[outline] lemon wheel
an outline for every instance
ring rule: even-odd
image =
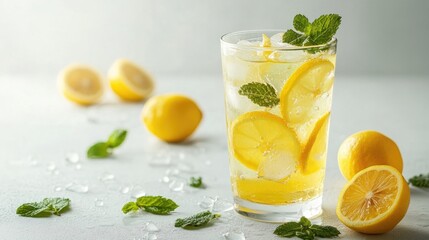
[[[89,67],[84,65],[76,64],[67,67],[61,71],[58,78],[60,90],[65,97],[69,100],[75,103],[82,105],[90,105],[95,103],[99,101],[103,94],[103,85],[100,76],[96,71]]]
[[[332,97],[332,90],[334,79],[334,66],[331,61],[324,59],[311,59],[303,64],[290,76],[280,94],[280,109],[283,117],[290,127],[294,129],[301,144],[305,145],[309,138],[316,123],[321,117],[330,112]]]
[[[405,180],[399,171],[390,166],[384,165],[377,165],[365,169],[354,176],[344,188],[340,194],[336,212],[338,217],[345,225],[354,230],[359,232],[371,234],[377,234],[384,233],[394,228],[406,214],[410,200],[410,190]]]
[[[286,178],[296,170],[301,152],[301,148],[299,143],[293,130],[289,129],[283,119],[271,113],[259,111],[244,113],[234,121],[231,127],[232,128],[231,141],[234,154],[237,160],[241,162],[244,166],[257,172],[259,176],[268,179],[277,181]]]

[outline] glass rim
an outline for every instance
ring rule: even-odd
[[[247,30],[235,31],[227,33],[222,35],[220,39],[221,43],[229,47],[238,49],[251,50],[262,51],[266,50],[287,51],[304,50],[315,49],[319,49],[321,48],[326,49],[337,45],[337,38],[334,36],[328,43],[315,45],[301,46],[269,46],[271,47],[256,46],[240,45],[236,43],[228,42],[225,38],[236,35],[240,35],[252,33],[259,33],[261,34],[269,32],[275,32],[280,33],[286,31],[282,29],[257,29],[255,30]]]

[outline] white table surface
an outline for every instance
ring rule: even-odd
[[[177,145],[167,145],[157,140],[146,131],[139,118],[143,103],[135,104],[120,103],[110,92],[102,105],[88,108],[77,107],[63,99],[57,91],[55,77],[9,76],[0,76],[0,190],[0,239],[30,239],[34,240],[63,239],[144,239],[144,224],[151,221],[161,230],[156,233],[158,239],[207,239],[223,239],[222,234],[231,231],[242,231],[247,239],[280,239],[271,233],[279,224],[262,223],[243,218],[231,211],[224,213],[224,217],[209,227],[193,231],[173,227],[175,219],[193,214],[201,210],[197,203],[207,195],[232,201],[229,178],[224,117],[222,78],[218,76],[158,76],[156,93],[177,92],[188,94],[199,103],[204,113],[204,120],[190,141]],[[333,104],[328,160],[323,204],[324,212],[319,221],[340,228],[342,239],[429,239],[429,190],[411,188],[411,202],[406,216],[394,230],[384,235],[371,236],[355,233],[340,223],[335,214],[335,208],[339,192],[345,182],[337,166],[336,153],[341,142],[349,135],[359,130],[374,129],[383,132],[395,140],[401,149],[404,160],[404,175],[407,179],[416,174],[429,172],[429,150],[428,146],[429,124],[429,78],[389,77],[382,78],[337,76]],[[143,214],[136,217],[124,216],[121,211],[122,204],[132,199],[130,192],[123,194],[117,188],[126,186],[143,189],[149,195],[162,195],[173,199],[181,206],[170,216]],[[54,216],[47,218],[27,218],[16,215],[15,210],[20,204],[55,196],[71,198],[71,209],[60,217]],[[175,169],[178,165],[192,167],[195,172],[191,175],[202,175],[208,187],[203,190],[187,191],[183,193],[171,191],[168,185],[160,181],[168,169]],[[87,160],[84,155],[88,146],[107,137],[112,130],[119,127],[129,129],[129,135],[125,142],[109,160]],[[160,153],[170,155],[176,166],[154,167],[149,164]],[[64,186],[74,181],[89,185],[88,193],[77,193],[64,190]],[[80,155],[80,169],[66,162],[65,155],[73,151]],[[104,173],[115,174],[115,183],[106,184],[98,179]],[[96,206],[95,198],[104,203],[102,207]]]

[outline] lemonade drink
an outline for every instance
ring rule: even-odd
[[[321,201],[325,168],[335,65],[336,40],[332,39],[328,44],[306,47],[297,47],[282,43],[282,32],[271,31],[247,31],[228,34],[222,37],[222,59],[225,93],[226,115],[231,179],[236,211],[243,215],[266,221],[281,221],[298,218],[303,215],[310,218],[321,214]]]

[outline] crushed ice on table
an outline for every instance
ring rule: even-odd
[[[139,185],[135,185],[132,190],[131,193],[131,197],[136,199],[140,197],[145,196],[146,194],[145,190]]]
[[[122,186],[120,189],[120,192],[123,194],[128,194],[132,188],[132,186],[124,185],[126,186]]]
[[[58,171],[57,167],[54,162],[50,162],[47,167],[47,172],[54,175],[59,175],[59,169]]]
[[[67,153],[65,157],[66,162],[70,164],[76,164],[80,161],[80,157],[78,153],[72,152],[68,153]]]
[[[104,206],[104,201],[102,199],[96,198],[95,197],[94,204],[96,207],[100,207]]]
[[[99,180],[103,182],[107,182],[111,181],[115,179],[115,175],[111,173],[107,172],[104,172],[99,178]]]
[[[148,232],[158,232],[161,230],[152,222],[146,222],[144,226],[144,230]]]
[[[76,164],[75,168],[76,170],[80,170],[82,167],[82,165],[80,164]]]
[[[68,191],[79,193],[87,193],[89,189],[88,185],[83,184],[76,182],[72,182],[65,186],[65,189]]]
[[[198,203],[198,204],[202,210],[206,210],[218,213],[219,212],[224,212],[231,211],[233,208],[233,204],[227,200],[221,199],[217,196],[213,197],[208,196],[204,196],[203,200],[199,202]]]
[[[61,190],[64,189],[60,186],[54,186],[53,188],[55,192],[63,191]]]
[[[182,192],[184,189],[185,183],[186,182],[180,179],[174,179],[176,180],[172,180],[169,184],[169,189],[175,192]]]
[[[244,233],[239,231],[229,231],[231,232],[226,232],[228,233],[223,234],[224,239],[227,240],[244,240],[246,239]]]

